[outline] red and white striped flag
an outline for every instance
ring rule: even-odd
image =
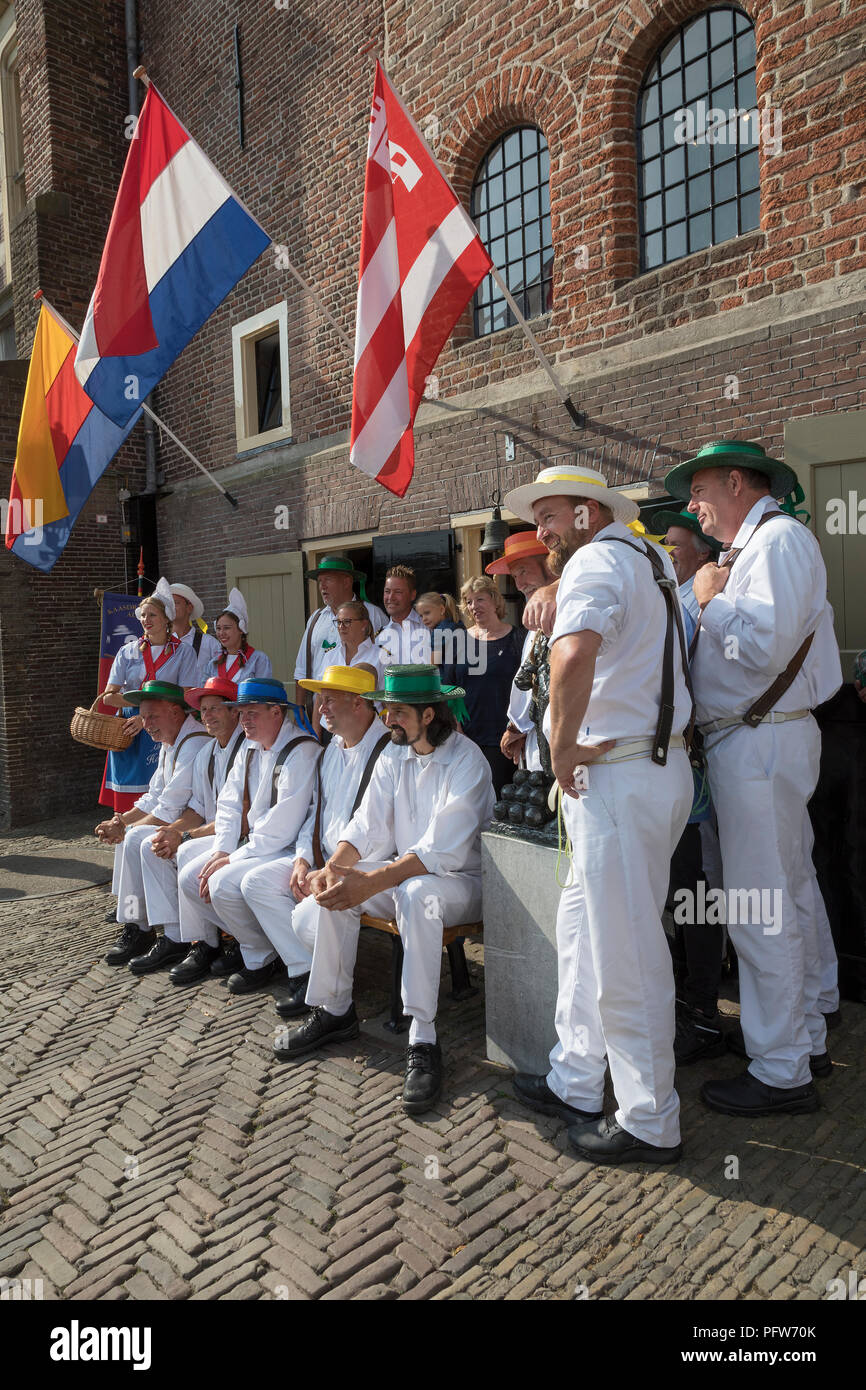
[[[429,376],[452,328],[492,264],[472,222],[442,174],[428,146],[377,63],[367,160],[357,312],[350,457],[352,463],[401,498],[407,492],[414,466],[413,422]]]

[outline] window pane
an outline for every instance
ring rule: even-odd
[[[487,161],[487,167],[486,171],[488,175],[492,175],[501,171],[503,165],[502,148],[499,144],[491,153]]]
[[[752,25],[750,20],[743,12],[735,11],[735,18],[736,32],[739,33],[747,29],[753,35]]]
[[[756,48],[754,31],[750,29],[747,33],[741,35],[736,41],[737,67],[741,73],[756,66]]]
[[[546,181],[541,188],[541,210],[543,216],[550,212],[550,198],[549,185]]]
[[[505,216],[504,209],[500,207],[489,214],[489,234],[492,239],[504,235],[505,227]]]
[[[711,79],[714,86],[719,86],[731,80],[733,73],[733,46],[726,45],[713,51],[710,56],[711,72]]]
[[[548,247],[552,246],[551,220],[549,216],[542,219],[542,238],[543,246]]]
[[[489,234],[489,229],[488,225],[489,221],[487,214],[482,214],[475,219],[479,236],[481,240],[486,242]]]
[[[661,163],[660,159],[654,159],[643,165],[641,172],[641,192],[646,195],[659,191],[661,184]]]
[[[503,203],[503,180],[501,175],[490,179],[488,183],[488,206],[495,206]]]
[[[648,269],[663,263],[663,240],[661,232],[646,237],[644,245],[644,259]]]
[[[724,164],[716,167],[713,174],[714,197],[717,203],[736,196],[736,160],[731,160]]]
[[[505,219],[508,230],[512,230],[521,225],[521,214],[522,200],[519,196],[509,200],[505,205]]]
[[[701,97],[706,98],[709,88],[709,80],[706,57],[702,58],[688,65],[685,71],[685,99],[687,103],[691,102]]]
[[[715,45],[732,36],[733,32],[733,13],[731,9],[722,9],[710,13],[710,36],[711,44]]]
[[[720,86],[714,86],[712,89],[712,106],[721,109],[726,112],[732,111],[735,105],[735,95],[733,83],[730,81]]]
[[[711,201],[711,184],[709,174],[705,174],[688,181],[689,213],[696,213],[709,208]]]
[[[666,260],[671,261],[687,254],[686,235],[686,223],[682,221],[666,229]]]
[[[757,105],[755,71],[739,75],[737,85],[737,103],[740,108],[748,110]]]
[[[537,157],[533,156],[527,160],[523,166],[523,183],[525,188],[535,188],[539,183],[539,165]]]
[[[666,113],[674,111],[682,105],[682,73],[678,71],[669,77],[663,80],[661,85],[662,99],[662,110]]]
[[[710,159],[709,146],[703,142],[699,144],[688,144],[687,149],[687,161],[689,174],[699,174],[709,169]]]
[[[508,235],[506,247],[508,260],[514,261],[522,257],[523,251],[523,239],[522,230],[518,230]]]
[[[522,166],[518,164],[506,170],[505,181],[506,198],[512,198],[520,194],[522,186]]]
[[[549,152],[545,144],[541,152],[539,159],[540,169],[540,177],[542,182],[546,182],[549,178]]]
[[[667,186],[679,182],[685,178],[685,148],[680,146],[664,157],[664,179]]]
[[[488,248],[490,256],[495,265],[499,266],[504,263],[505,257],[505,238],[499,238],[491,241]]]
[[[540,249],[540,223],[537,221],[525,224],[524,231],[525,248],[527,255]]]
[[[487,187],[486,183],[482,183],[473,190],[472,203],[471,205],[473,217],[487,208]]]
[[[680,42],[678,35],[665,46],[659,55],[662,78],[680,66]]]
[[[537,131],[534,127],[525,127],[520,131],[521,139],[521,147],[523,157],[536,153],[539,147],[539,135]]]
[[[525,278],[524,283],[528,286],[540,280],[541,272],[541,258],[540,254],[535,254],[527,257],[525,265]]]
[[[681,184],[673,190],[666,193],[664,202],[665,206],[665,219],[668,224],[681,219],[685,217],[686,210],[685,191],[685,185]]]
[[[744,193],[758,188],[759,176],[758,156],[757,151],[740,156],[739,165],[740,191]]]
[[[277,331],[255,341],[255,365],[258,412],[258,433],[279,427],[282,423],[281,375],[280,366],[279,332]]]
[[[662,220],[662,200],[661,196],[656,196],[648,199],[644,205],[643,213],[644,221],[643,225],[646,232],[650,232],[661,226]]]
[[[729,239],[737,235],[737,202],[730,202],[714,209],[714,240],[717,242]]]
[[[683,34],[683,44],[685,60],[687,62],[692,58],[705,53],[707,48],[707,32],[706,15],[701,15],[685,27]]]
[[[640,149],[644,157],[651,157],[659,154],[660,150],[660,145],[659,136],[660,128],[658,124],[653,124],[645,129],[640,136]]]
[[[659,89],[657,84],[653,84],[644,94],[641,103],[639,117],[639,124],[645,124],[659,115]]]
[[[759,227],[760,222],[759,194],[757,191],[740,198],[740,221],[741,231],[745,232]]]
[[[677,137],[680,133],[682,129],[682,121],[677,119],[675,115],[672,113],[663,117],[662,126],[662,131],[663,149],[666,151],[672,149],[677,148],[679,144]]]
[[[708,212],[689,219],[689,250],[694,251],[703,248],[711,244],[712,235],[711,216]]]
[[[531,221],[539,216],[539,198],[537,188],[524,195],[523,202],[523,215],[524,221]]]
[[[505,137],[503,148],[505,166],[507,167],[520,162],[520,133],[516,130]]]

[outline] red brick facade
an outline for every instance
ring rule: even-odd
[[[752,437],[781,454],[787,418],[866,407],[862,324],[866,300],[866,15],[858,0],[759,0],[741,6],[756,25],[758,104],[782,112],[782,152],[761,152],[761,228],[639,275],[634,103],[648,63],[677,26],[708,7],[696,0],[531,0],[525,4],[390,0],[228,6],[139,0],[141,56],[166,99],[273,238],[324,297],[347,334],[353,334],[367,123],[377,54],[422,128],[436,118],[435,153],[466,204],[478,165],[490,145],[514,124],[535,123],[549,143],[554,269],[553,309],[532,325],[588,422],[584,432],[575,431],[517,327],[475,340],[468,309],[436,366],[441,405],[424,405],[416,431],[417,473],[406,499],[396,499],[347,464],[352,365],[345,347],[269,250],[204,327],[158,389],[158,410],[241,502],[234,513],[166,440],[159,461],[172,492],[159,503],[161,568],[195,586],[214,612],[223,601],[225,556],[291,550],[304,540],[362,531],[408,532],[449,527],[451,516],[488,505],[499,432],[515,435],[518,458],[503,471],[503,485],[530,477],[539,462],[580,447],[641,450],[661,437],[653,475],[706,440],[725,434]],[[122,6],[80,7],[23,0],[19,31],[27,59],[28,224],[15,232],[23,286],[15,288],[19,351],[25,354],[34,321],[28,298],[36,275],[63,311],[79,324],[93,283],[123,152],[126,83]],[[235,442],[231,326],[284,300],[288,305],[293,442],[238,456]],[[238,139],[233,33],[239,21],[244,84],[245,146]],[[290,530],[274,529],[274,508],[289,506]],[[53,573],[61,584],[71,563],[65,556]],[[6,620],[5,580],[0,577],[0,611]]]

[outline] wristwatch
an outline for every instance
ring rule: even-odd
[[[184,843],[191,839],[191,832],[187,830],[182,833],[180,843]]]

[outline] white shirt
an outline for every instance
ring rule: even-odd
[[[323,671],[328,667],[339,662],[341,645],[341,640],[334,611],[327,604],[314,621],[315,613],[308,621],[298,650],[293,679],[319,679]],[[373,603],[365,602],[375,636],[388,620],[385,613]],[[307,638],[312,624],[312,671],[308,674],[306,667]]]
[[[239,722],[226,745],[223,749],[215,739],[209,739],[195,757],[192,773],[192,789],[188,807],[201,817],[205,824],[209,824],[214,820],[218,795],[226,781],[228,765],[235,749],[245,739]],[[212,754],[214,758],[212,785],[208,774]],[[243,757],[243,748],[238,748],[234,761]]]
[[[697,623],[700,613],[700,606],[694,595],[694,574],[678,588],[679,597],[684,610],[691,616],[693,623]]]
[[[187,715],[172,745],[160,743],[157,767],[150,781],[147,791],[134,803],[136,808],[167,824],[174,822],[188,805],[192,792],[193,765],[205,742],[209,749],[212,742],[193,715]]]
[[[109,674],[107,684],[119,686],[120,690],[140,689],[147,679],[146,667],[140,644],[141,639],[133,638],[124,644],[114,658]],[[187,688],[194,686],[197,678],[197,666],[194,652],[181,644],[155,674],[155,679]],[[151,655],[155,664],[164,651],[164,644],[157,646],[151,645]]]
[[[322,853],[326,859],[334,853],[348,823],[364,768],[377,743],[387,731],[381,721],[375,717],[361,740],[351,748],[347,748],[340,736],[334,735],[325,750],[321,767],[322,789],[322,810],[320,828]],[[303,826],[298,836],[295,854],[312,866],[314,862],[313,839],[317,802],[315,787],[313,798]]]
[[[419,614],[413,607],[406,618],[399,622],[394,619],[387,620],[376,640],[380,650],[382,667],[397,664],[427,664],[431,663],[432,643],[430,630],[426,628]]]
[[[639,553],[642,545],[624,523],[613,522],[575,552],[565,565],[557,595],[557,609],[550,647],[563,636],[588,630],[601,635],[589,701],[578,735],[578,742],[591,745],[611,738],[619,741],[654,736],[659,713],[664,643],[667,623],[667,607],[649,560]],[[671,735],[680,735],[688,724],[692,705],[683,675],[679,641],[674,635],[674,715]],[[669,555],[656,545],[667,576],[676,581]],[[607,540],[618,536],[639,550]],[[549,737],[550,709],[544,719],[544,731]]]
[[[245,661],[237,665],[235,670],[238,654],[226,656],[225,663],[227,671],[232,673],[226,677],[237,684],[242,681],[259,677],[272,678],[272,667],[269,657],[258,649],[254,649],[251,654],[247,654]],[[220,675],[219,666],[222,658],[221,647],[216,656],[207,663],[205,679]]]
[[[507,722],[526,735],[523,755],[526,768],[532,771],[542,771],[536,728],[530,716],[530,709],[533,698],[533,689],[521,690],[513,682],[507,712]],[[521,667],[527,661],[536,635],[535,630],[529,630],[526,635],[521,656]]]
[[[215,817],[215,853],[227,853],[232,861],[294,853],[295,842],[311,801],[320,746],[313,740],[304,741],[289,753],[278,774],[276,803],[271,807],[273,772],[279,751],[291,740],[302,736],[303,732],[288,714],[272,747],[266,751],[256,742],[248,739],[248,750],[239,754],[218,798]],[[250,807],[248,815],[249,840],[239,848],[243,808],[243,794],[248,762]]]
[[[743,713],[771,687],[810,632],[816,634],[797,677],[773,708],[781,713],[815,707],[831,697],[842,684],[842,672],[827,592],[827,574],[816,537],[805,525],[785,515],[754,530],[764,512],[781,510],[769,495],[755,503],[736,534],[732,547],[744,550],[732,564],[725,589],[705,606],[691,668],[699,723]]]
[[[383,689],[384,673],[380,650],[376,642],[367,637],[360,645],[351,661],[347,661],[345,647],[341,640],[339,648],[339,654],[334,664],[346,665],[352,667],[364,664],[370,666],[375,670],[377,682],[376,689]]]
[[[491,818],[495,800],[489,764],[478,746],[459,732],[454,732],[429,755],[419,755],[410,747],[393,746],[382,751],[360,807],[341,836],[358,850],[362,859],[385,860],[413,853],[421,860],[429,874],[481,874],[481,831]]]
[[[197,672],[196,679],[199,687],[203,685],[207,677],[209,663],[213,658],[218,657],[221,651],[221,645],[215,637],[208,633],[203,633],[197,657]],[[200,630],[193,625],[179,640],[183,643],[193,647],[193,654],[195,657],[194,646],[195,633]]]

